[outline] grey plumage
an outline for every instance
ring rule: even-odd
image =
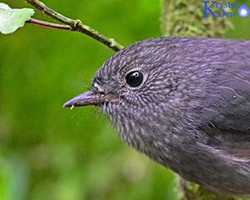
[[[152,159],[172,169],[186,179],[197,183],[211,190],[237,196],[250,196],[250,41],[242,40],[233,40],[191,37],[169,38],[161,37],[146,40],[133,44],[118,52],[104,63],[93,78],[91,93],[87,99],[100,99],[91,103],[81,95],[66,103],[64,106],[93,104],[100,106],[101,110],[109,117],[125,142],[139,151],[147,155]],[[127,84],[125,76],[132,71],[140,71],[143,75],[143,82],[137,87],[132,87]]]

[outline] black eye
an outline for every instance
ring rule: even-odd
[[[126,78],[125,76],[127,84],[131,86],[132,87],[137,87],[142,83],[143,79],[143,74],[141,72],[137,71],[131,71],[133,72],[129,72],[126,76]]]

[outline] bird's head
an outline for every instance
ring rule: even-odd
[[[108,115],[112,122],[118,130],[124,140],[131,145],[142,151],[144,147],[148,145],[161,134],[166,134],[166,127],[171,126],[171,120],[176,120],[175,116],[178,111],[175,108],[179,106],[180,100],[176,92],[178,87],[178,76],[183,73],[175,66],[179,55],[173,56],[174,51],[177,51],[176,45],[169,38],[155,38],[136,43],[123,49],[108,59],[98,71],[93,78],[91,90],[77,96],[68,101],[63,105],[66,107],[92,105],[99,106],[104,113]]]

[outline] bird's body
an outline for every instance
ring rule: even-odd
[[[103,64],[94,77],[91,93],[81,95],[68,102],[65,106],[76,105],[97,104],[105,114],[107,114],[125,142],[139,151],[147,155],[152,159],[172,169],[186,179],[197,183],[211,190],[236,196],[250,196],[250,41],[218,39],[194,37],[168,38],[163,37],[150,39],[133,44],[118,52]]]

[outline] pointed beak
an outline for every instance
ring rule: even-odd
[[[92,105],[99,105],[104,101],[103,97],[99,94],[97,94],[90,90],[90,91],[85,92],[76,96],[69,100],[65,103],[64,103],[63,107],[70,107],[75,106],[75,107],[79,106]]]

